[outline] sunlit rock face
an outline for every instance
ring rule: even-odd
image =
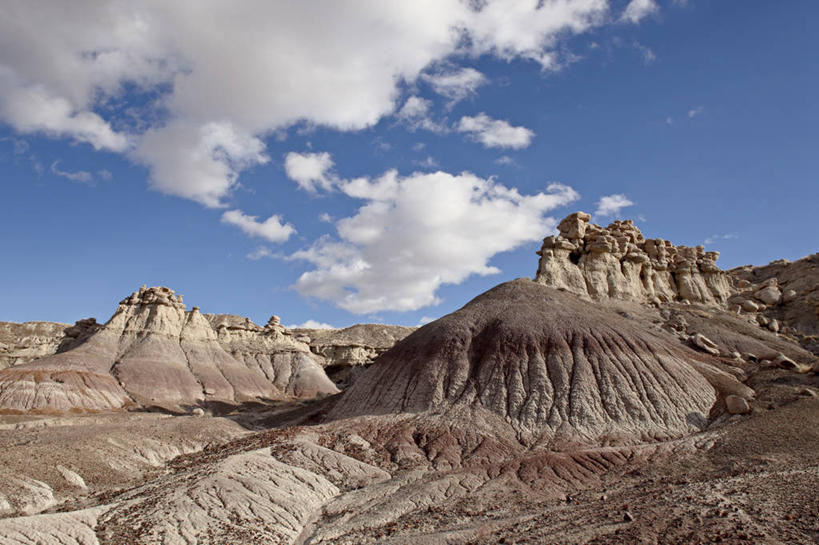
[[[615,221],[605,228],[589,223],[590,215],[580,211],[567,217],[558,225],[559,235],[545,237],[541,250],[536,282],[595,300],[610,298],[654,303],[680,301],[723,306],[734,292],[727,276],[716,264],[719,252],[706,252],[703,246],[692,247],[678,246],[662,239],[646,239],[631,220]]]

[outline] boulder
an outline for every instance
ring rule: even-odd
[[[774,286],[767,286],[760,290],[753,295],[760,301],[767,305],[773,305],[778,304],[782,297],[782,294],[778,287]]]
[[[727,411],[733,415],[744,414],[748,414],[752,411],[750,405],[745,398],[735,395],[728,395],[725,399]]]

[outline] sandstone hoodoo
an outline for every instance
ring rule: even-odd
[[[501,284],[476,298],[461,309],[419,329],[384,355],[348,390],[335,409],[334,417],[395,413],[457,414],[465,408],[514,427],[520,434],[545,443],[633,441],[678,436],[694,431],[705,423],[722,390],[750,397],[754,392],[714,366],[704,374],[699,371],[709,367],[706,355],[700,356],[662,331],[651,331],[612,310],[526,279]],[[705,376],[718,377],[721,384],[713,386]]]
[[[181,297],[168,288],[142,288],[122,301],[109,321],[77,346],[67,351],[0,371],[0,411],[46,411],[118,409],[128,405],[185,406],[211,401],[238,403],[254,400],[338,392],[319,365],[310,358],[309,346],[295,342],[276,329],[255,332],[263,341],[268,358],[238,359],[226,351],[219,342],[219,334],[197,308],[187,312]]]
[[[729,280],[724,272],[715,264],[720,252],[706,252],[703,246],[692,247],[676,246],[664,239],[646,239],[631,220],[616,221],[605,228],[589,223],[590,215],[582,212],[577,212],[565,218],[558,226],[559,235],[546,237],[538,254],[541,256],[535,280],[540,283],[596,300],[611,298],[647,302],[659,302],[682,301],[720,305],[724,304],[733,293]]]

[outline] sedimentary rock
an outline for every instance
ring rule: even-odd
[[[35,410],[46,411],[119,409],[127,404],[175,406],[215,401],[237,403],[259,399],[274,399],[286,396],[312,396],[322,393],[334,393],[338,390],[309,356],[309,346],[283,342],[277,329],[254,331],[271,354],[267,364],[233,357],[219,344],[219,334],[197,308],[187,312],[181,298],[168,288],[143,288],[122,301],[109,321],[77,346],[67,351],[0,372],[0,410]]]
[[[340,387],[345,388],[351,384],[364,368],[368,366],[397,342],[413,332],[417,328],[377,324],[359,324],[343,329],[293,329],[292,334],[308,343],[312,352],[319,358],[327,374]]]
[[[683,301],[722,306],[732,294],[733,290],[724,272],[715,265],[719,252],[706,252],[703,246],[694,247],[676,246],[662,239],[646,239],[631,220],[616,221],[605,228],[589,223],[590,215],[578,211],[564,219],[558,226],[559,235],[546,237],[538,254],[541,256],[535,280],[540,283],[596,300],[612,298],[656,303],[674,301]]]
[[[0,322],[0,369],[20,364],[68,350],[83,341],[100,327],[94,318],[90,318],[77,321],[74,325],[51,322],[30,322],[22,323]]]
[[[695,428],[697,420],[704,422],[717,396],[714,386],[688,361],[692,353],[671,337],[661,337],[640,328],[618,314],[543,285],[524,279],[505,283],[477,297],[461,309],[419,329],[385,354],[347,391],[332,414],[337,417],[365,414],[404,413],[456,414],[464,410],[488,411],[525,434],[547,441],[601,441],[608,437],[627,439],[680,435]],[[726,375],[725,380],[735,382],[740,389],[749,390]]]
[[[749,265],[727,271],[739,290],[732,303],[745,305],[745,300],[756,306],[755,312],[762,312],[768,320],[767,328],[775,319],[779,332],[796,339],[807,349],[819,356],[819,254],[814,254],[796,261],[778,260],[764,266],[756,267]]]

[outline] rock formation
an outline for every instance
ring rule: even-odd
[[[332,413],[336,418],[362,414],[417,413],[449,413],[467,408],[489,411],[524,434],[551,443],[578,441],[599,442],[677,436],[690,432],[704,423],[719,394],[706,376],[721,374],[716,371],[702,374],[702,366],[691,365],[692,353],[672,337],[651,332],[614,312],[526,279],[505,283],[475,298],[463,308],[419,329],[381,357],[345,394]],[[726,375],[723,379],[739,394],[752,398],[752,391]]]
[[[616,221],[605,228],[589,223],[590,215],[581,211],[568,216],[558,225],[559,235],[546,237],[538,254],[541,256],[535,280],[542,284],[595,300],[611,298],[655,303],[679,301],[723,306],[732,294],[731,285],[725,273],[715,265],[719,252],[706,252],[703,246],[694,247],[676,246],[662,239],[646,239],[631,220]]]
[[[761,327],[796,339],[801,345],[819,356],[819,252],[796,261],[778,260],[764,266],[755,267],[750,265],[736,268],[728,271],[737,287],[737,293],[729,302],[731,310],[745,315]]]
[[[140,291],[124,301],[108,324],[70,351],[0,372],[0,403],[7,393],[2,379],[20,371],[27,386],[8,391],[22,399],[132,402],[153,395],[235,400],[267,388],[276,393],[308,391],[326,357],[332,367],[362,370],[344,394],[293,406],[257,407],[225,418],[213,417],[204,405],[177,419],[143,412],[72,416],[5,415],[0,420],[0,518],[0,541],[14,543],[106,544],[219,543],[569,543],[806,543],[815,541],[819,399],[819,377],[809,369],[815,357],[794,342],[798,323],[805,337],[816,327],[812,304],[815,269],[812,261],[724,273],[710,268],[707,254],[643,241],[628,222],[617,222],[592,239],[586,217],[577,214],[545,248],[539,282],[522,279],[498,285],[454,312],[409,334],[367,366],[368,359],[404,332],[376,325],[326,332],[287,331],[275,315],[263,328],[240,316],[186,312],[181,300],[164,287]],[[153,391],[141,368],[157,377]],[[136,467],[143,460],[151,461],[154,471]]]
[[[99,328],[94,317],[77,321],[73,326],[66,324],[50,322],[32,322],[20,323],[0,322],[0,369],[20,364],[68,350],[80,343]]]
[[[312,352],[321,358],[323,366],[328,375],[340,386],[348,386],[363,369],[373,363],[375,359],[392,347],[397,342],[413,332],[417,328],[377,324],[358,324],[342,329],[293,329],[291,334],[309,343]]]
[[[122,301],[109,321],[77,346],[62,353],[0,371],[0,410],[29,410],[50,411],[119,409],[127,404],[172,406],[191,405],[214,401],[237,403],[260,399],[275,399],[287,396],[313,396],[320,393],[334,393],[338,390],[309,356],[309,347],[284,340],[277,330],[255,332],[270,355],[265,365],[262,358],[249,359],[232,357],[219,343],[219,334],[196,307],[187,313],[182,298],[167,288],[143,288]]]

